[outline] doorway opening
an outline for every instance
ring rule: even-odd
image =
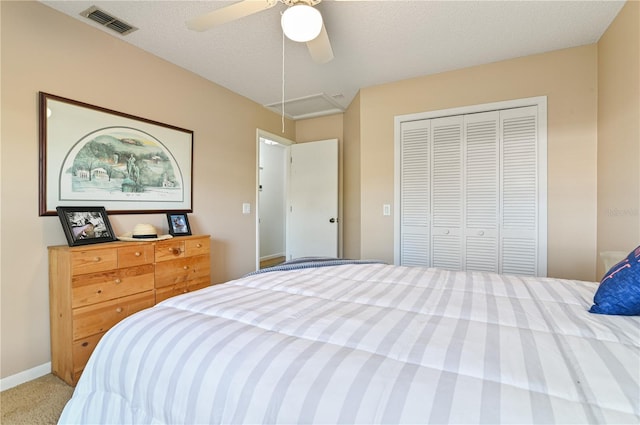
[[[258,130],[257,139],[256,206],[256,269],[303,257],[337,257],[339,253],[339,229],[338,204],[339,194],[338,171],[338,139],[332,139],[295,144],[287,139]]]
[[[287,167],[288,149],[292,142],[286,139],[259,130],[257,140],[257,160],[258,164],[257,177],[256,225],[257,231],[257,251],[256,268],[260,269],[276,265],[285,261],[286,249],[286,213],[287,191]]]

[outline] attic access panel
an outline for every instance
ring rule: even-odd
[[[293,120],[310,118],[340,113],[344,112],[344,109],[330,97],[323,93],[290,100],[285,100],[284,105],[284,115]],[[283,107],[282,102],[272,103],[273,104],[263,105],[267,108],[281,115],[283,114]]]

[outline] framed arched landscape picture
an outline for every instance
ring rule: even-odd
[[[62,206],[84,206],[101,205],[111,214],[169,212],[192,212],[192,191],[193,131],[46,93],[39,92],[40,130],[40,192],[39,215],[56,215],[56,208]]]

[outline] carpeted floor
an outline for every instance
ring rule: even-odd
[[[63,381],[51,374],[42,377],[6,390],[0,393],[0,408],[1,412],[0,423],[4,425],[25,425],[56,424],[64,406],[71,397],[74,389]]]

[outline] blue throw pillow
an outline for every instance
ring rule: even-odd
[[[594,305],[588,310],[592,313],[614,315],[640,315],[640,246],[633,251],[623,260],[611,268],[602,279],[598,288],[594,296]]]

